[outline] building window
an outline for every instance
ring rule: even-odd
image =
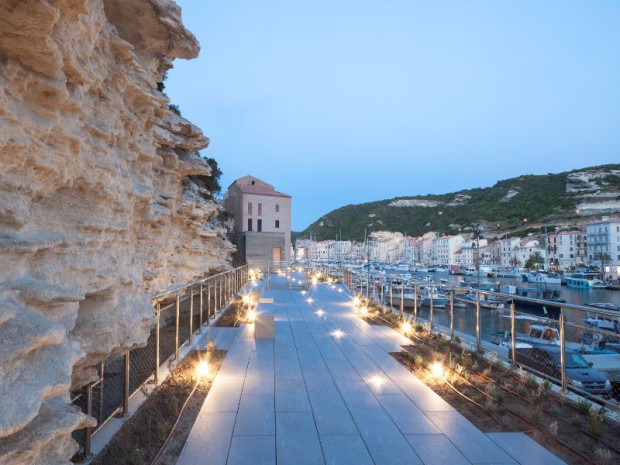
[[[275,228],[279,228],[280,227],[280,223],[279,220],[275,220]]]
[[[258,203],[258,216],[261,216],[262,214],[262,203]]]
[[[248,202],[248,215],[251,215],[252,213],[252,202]]]
[[[250,180],[249,182],[248,180],[248,185],[255,185],[255,181],[254,180]]]
[[[276,204],[275,207],[275,212],[279,212],[280,211],[279,204]]]
[[[248,220],[248,231],[252,231],[252,220],[250,217]]]
[[[260,232],[262,231],[262,221],[263,220],[259,219],[257,221],[257,231]]]

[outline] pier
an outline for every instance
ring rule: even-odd
[[[523,433],[483,433],[393,358],[390,353],[399,351],[411,341],[389,327],[369,325],[353,313],[352,297],[342,285],[314,284],[305,296],[299,290],[287,289],[285,277],[270,276],[270,290],[266,279],[257,285],[263,297],[257,308],[257,314],[274,316],[274,339],[256,339],[253,323],[229,330],[228,354],[216,378],[179,458],[178,465],[307,464],[426,464],[559,464],[563,462]],[[274,286],[280,279],[283,286]]]

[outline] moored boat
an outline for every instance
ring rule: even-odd
[[[565,276],[565,281],[568,287],[577,288],[587,289],[596,288],[605,288],[606,286],[604,282],[599,277],[598,273],[576,273],[569,276]]]

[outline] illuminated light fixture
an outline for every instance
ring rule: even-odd
[[[374,386],[378,388],[382,386],[385,382],[386,381],[384,377],[380,375],[374,375],[370,380],[370,381]]]
[[[360,309],[360,313],[362,316],[366,316],[368,313],[368,308],[365,306]]]
[[[342,329],[337,329],[330,334],[337,339],[339,339],[345,335],[344,331],[340,330]]]
[[[306,291],[304,290],[302,290],[301,293],[302,296],[305,296],[306,295]]]
[[[310,297],[311,298],[309,298],[306,300],[308,304],[312,304],[314,300]]]
[[[254,321],[256,317],[256,313],[255,310],[249,310],[247,314],[247,317],[249,321]]]
[[[199,378],[208,376],[210,371],[209,366],[207,362],[203,360],[198,363],[196,367],[196,373],[198,377]]]
[[[317,277],[313,277],[312,279],[312,283],[315,284],[317,284],[318,280],[318,278]]]
[[[360,297],[355,297],[353,300],[353,305],[355,306],[359,306],[361,302],[359,298]]]
[[[242,299],[245,304],[249,304],[250,302],[250,295],[246,294],[244,294]]]
[[[443,378],[445,374],[443,366],[441,362],[439,361],[434,361],[429,368],[434,376],[439,378]]]
[[[406,334],[410,333],[413,329],[413,328],[410,322],[407,321],[403,322],[403,323],[401,328],[403,333]]]
[[[315,312],[317,316],[322,317],[324,316],[325,312],[324,310],[320,309]]]
[[[343,292],[341,288],[338,288],[338,292],[341,293]]]

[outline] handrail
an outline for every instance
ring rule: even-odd
[[[177,286],[167,290],[154,294],[150,297],[151,301],[155,301],[159,300],[163,297],[168,295],[182,290],[205,282],[241,269],[246,267],[248,265],[242,265],[242,266],[225,271],[212,275],[204,277],[192,282]]]

